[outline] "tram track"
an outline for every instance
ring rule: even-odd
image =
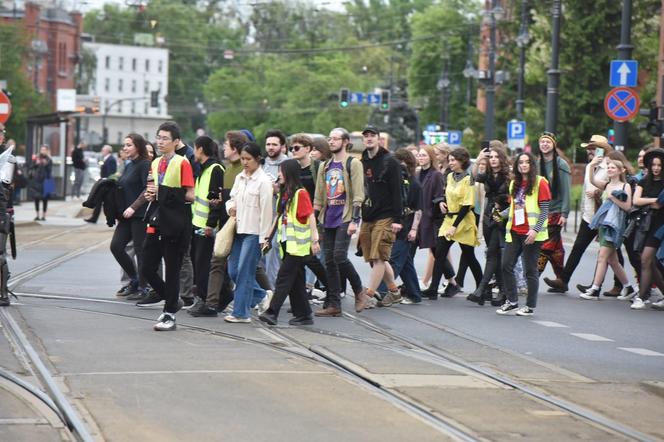
[[[366,374],[358,372],[344,360],[325,348],[307,343],[291,336],[287,332],[291,328],[272,327],[259,323],[258,327],[275,342],[254,339],[206,327],[179,323],[179,328],[266,347],[321,364],[370,389],[389,402],[418,417],[456,440],[480,440],[473,433],[452,419],[430,411],[424,404],[386,388]],[[404,354],[404,349],[414,351],[426,357],[427,361],[440,363],[443,367],[457,366],[465,372],[474,374],[478,378],[488,379],[508,388],[515,390],[531,399],[543,402],[554,408],[565,412],[606,431],[634,440],[649,442],[655,439],[623,424],[572,402],[560,398],[547,392],[536,389],[514,378],[470,362],[444,351],[413,340],[394,332],[386,331],[379,323],[347,313],[343,313],[346,319],[399,345],[371,342],[371,344],[396,353]],[[23,294],[27,297],[67,301],[79,301],[106,304],[127,305],[126,302],[69,296],[33,294]],[[78,307],[59,306],[56,308],[144,321],[154,323],[154,318]],[[306,327],[296,329],[366,344],[366,339],[356,336]]]

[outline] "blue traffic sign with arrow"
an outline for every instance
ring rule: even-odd
[[[638,78],[638,62],[635,60],[611,60],[610,79],[610,87],[633,87],[637,86]]]

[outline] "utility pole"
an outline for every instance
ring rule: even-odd
[[[494,107],[495,95],[495,78],[496,38],[496,21],[495,12],[497,4],[497,0],[491,0],[491,10],[489,14],[490,22],[490,41],[488,57],[488,76],[485,87],[486,104],[485,117],[484,139],[490,140],[494,138],[495,122],[495,111]]]
[[[560,71],[559,68],[559,47],[560,31],[561,9],[561,0],[553,0],[551,11],[552,17],[551,65],[547,72],[548,77],[547,92],[547,101],[545,123],[545,130],[549,132],[556,133],[557,123],[558,103]]]
[[[660,24],[659,57],[658,64],[658,77],[656,98],[659,111],[659,115],[660,133],[656,141],[656,145],[659,147],[664,147],[664,131],[662,126],[664,118],[664,0],[661,1]]]
[[[621,26],[620,43],[617,47],[619,60],[631,60],[633,46],[631,43],[631,26],[632,4],[632,0],[623,0],[623,5],[621,21]],[[627,138],[629,123],[627,122],[620,122],[614,121],[615,141],[615,146],[616,150],[623,150],[627,142]]]
[[[527,7],[527,0],[522,0],[521,5],[521,20],[519,34],[517,37],[517,44],[520,50],[519,61],[519,72],[517,88],[516,113],[517,120],[523,120],[524,116],[525,98],[524,100],[525,77],[525,64],[526,48],[529,42]]]

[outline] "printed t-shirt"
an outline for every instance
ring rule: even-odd
[[[525,188],[526,182],[523,181],[516,194],[514,203],[514,207],[521,205],[524,209],[524,216],[525,222],[520,225],[515,225],[513,221],[511,230],[516,234],[527,235],[530,228],[528,221],[528,215],[525,206]],[[538,202],[547,201],[551,201],[551,192],[548,184],[546,180],[542,179],[540,182],[538,194]],[[511,213],[514,222],[514,208]]]
[[[325,173],[325,180],[327,204],[324,223],[324,228],[338,228],[343,222],[343,214],[347,196],[346,185],[344,181],[343,166],[343,162],[330,162],[329,166]]]

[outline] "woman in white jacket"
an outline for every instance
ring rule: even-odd
[[[258,284],[255,278],[256,268],[261,256],[261,250],[268,240],[273,215],[272,198],[272,180],[263,170],[260,164],[261,156],[260,147],[254,143],[248,143],[240,148],[240,160],[244,169],[237,176],[230,194],[230,200],[225,203],[229,215],[236,217],[236,232],[228,265],[229,274],[235,284],[234,304],[232,314],[225,317],[225,321],[233,323],[251,323],[250,308],[260,302],[266,296],[266,292]]]

